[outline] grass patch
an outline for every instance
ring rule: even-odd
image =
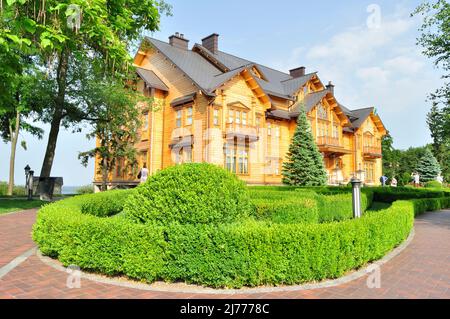
[[[45,202],[37,200],[30,201],[26,200],[18,199],[0,199],[0,215],[2,214],[20,211],[34,208],[38,208],[45,204]]]

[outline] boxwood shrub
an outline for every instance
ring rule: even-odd
[[[146,183],[139,186],[126,201],[124,207],[125,218],[142,223],[164,223],[177,222],[182,224],[191,223],[225,223],[234,221],[249,215],[253,208],[245,184],[233,174],[217,166],[204,163],[193,163],[174,166],[159,172],[152,176]]]
[[[377,212],[368,212],[360,220],[349,219],[339,222],[315,224],[310,216],[298,218],[294,212],[278,222],[263,219],[247,218],[235,222],[202,224],[169,222],[165,224],[142,224],[126,218],[108,218],[114,214],[106,209],[102,210],[95,206],[121,198],[120,203],[133,196],[132,192],[109,192],[99,195],[80,196],[51,204],[41,209],[33,229],[33,237],[44,254],[57,258],[65,265],[77,265],[84,269],[111,275],[123,275],[148,282],[162,280],[170,282],[179,281],[216,287],[235,287],[269,285],[295,284],[342,276],[345,272],[362,266],[368,262],[379,259],[403,241],[412,229],[414,216],[426,211],[435,210],[450,206],[450,197],[422,198],[396,201],[387,209]],[[120,204],[116,203],[111,209],[117,211]],[[404,193],[398,192],[399,197],[405,197]],[[95,196],[103,198],[96,201]],[[295,198],[289,192],[288,197]],[[312,201],[312,210],[316,209]],[[381,190],[377,190],[380,198]]]
[[[115,215],[123,211],[124,203],[125,199],[135,190],[115,190],[117,191],[112,191],[95,194],[91,194],[83,196],[80,207],[83,214],[89,214],[100,217],[106,217]]]

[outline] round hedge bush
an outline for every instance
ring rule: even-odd
[[[146,183],[138,187],[126,201],[124,207],[125,217],[136,222],[145,223],[155,223],[166,224],[175,222],[182,224],[212,224],[233,222],[249,215],[253,209],[245,184],[234,175],[217,166],[205,163],[201,164],[193,163],[174,166],[159,172],[151,177]]]

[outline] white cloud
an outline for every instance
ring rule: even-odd
[[[375,54],[377,49],[384,47],[392,43],[395,38],[409,31],[414,25],[413,19],[395,19],[383,21],[378,29],[371,29],[366,26],[360,26],[351,28],[332,37],[328,42],[317,45],[311,48],[305,56],[309,59],[329,59],[338,60],[345,63],[355,63],[366,60]]]
[[[416,18],[411,18],[409,14],[414,9],[398,6],[396,11],[389,15],[382,15],[380,29],[369,29],[363,20],[359,26],[352,26],[333,35],[328,39],[323,39],[308,50],[294,50],[290,58],[277,64],[286,68],[301,65],[306,65],[308,69],[319,71],[319,77],[325,82],[332,80],[336,86],[335,90],[338,100],[343,104],[352,109],[371,106],[376,107],[387,127],[393,135],[397,147],[405,148],[412,145],[422,145],[431,141],[426,125],[425,118],[430,106],[426,101],[427,95],[440,86],[439,75],[433,67],[432,62],[423,56],[416,44],[419,22]],[[303,56],[297,52],[304,52]]]

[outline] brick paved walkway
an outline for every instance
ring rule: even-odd
[[[366,276],[341,286],[303,291],[279,292],[273,293],[221,295],[169,293],[165,292],[154,292],[121,287],[82,279],[81,288],[77,289],[70,289],[66,287],[67,273],[56,270],[45,264],[34,254],[29,257],[0,279],[0,298],[137,298],[249,298],[253,299],[264,298],[405,298],[450,298],[450,211],[424,214],[416,220],[416,234],[411,244],[399,255],[381,267],[381,289],[368,289]],[[35,246],[30,237],[31,227],[35,220],[36,212],[33,210],[0,217],[0,269],[20,255],[30,250]]]

